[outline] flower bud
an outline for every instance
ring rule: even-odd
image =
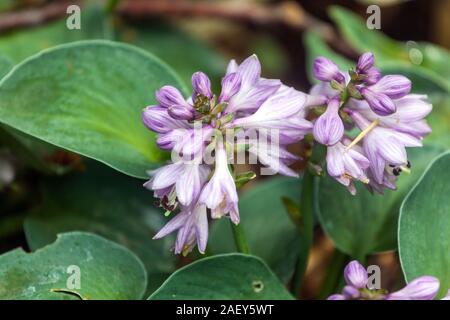
[[[365,83],[369,85],[375,84],[376,83],[381,79],[381,73],[378,68],[374,67],[370,67],[365,73],[366,78],[364,80]]]
[[[158,133],[167,133],[175,128],[179,127],[179,121],[171,117],[168,113],[167,108],[158,106],[149,106],[144,109],[142,113],[142,119],[145,126],[151,130]]]
[[[319,143],[330,146],[336,144],[342,137],[344,133],[344,125],[338,113],[339,109],[339,99],[335,97],[336,98],[331,99],[328,105],[327,109],[316,121],[314,125],[313,132],[314,137]]]
[[[392,114],[396,112],[396,106],[394,102],[386,95],[382,93],[377,93],[367,88],[362,88],[360,91],[361,94],[367,102],[372,110],[377,114],[382,116],[386,116]]]
[[[401,98],[407,94],[411,91],[411,81],[407,78],[403,76],[397,75],[387,75],[382,78],[375,84],[368,88],[375,93],[381,93],[387,96],[392,99],[396,99]]]
[[[213,95],[211,89],[211,84],[210,80],[207,75],[202,72],[197,72],[193,74],[192,79],[192,86],[194,90],[194,97],[200,94],[209,98],[212,98]]]
[[[179,120],[189,120],[193,119],[194,115],[194,109],[184,105],[174,105],[170,107],[169,106],[168,111],[169,115],[173,118]]]
[[[328,59],[324,57],[319,57],[315,59],[313,66],[313,73],[315,77],[319,80],[328,82],[334,80],[340,83],[345,82],[345,79],[338,67],[335,63]]]
[[[359,57],[357,64],[356,69],[356,71],[359,73],[365,73],[371,68],[374,66],[374,56],[372,53],[368,52],[364,53]]]

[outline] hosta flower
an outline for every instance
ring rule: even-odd
[[[239,65],[233,60],[229,63],[226,74],[222,80],[222,89],[218,97],[212,92],[211,83],[206,74],[197,71],[192,77],[192,94],[186,98],[176,87],[163,86],[156,94],[157,105],[147,107],[143,110],[142,119],[147,128],[157,133],[157,143],[160,148],[172,152],[172,162],[150,173],[151,178],[144,186],[153,191],[159,205],[165,209],[168,215],[175,215],[154,238],[160,238],[178,229],[177,241],[174,249],[175,253],[188,253],[196,244],[202,254],[205,250],[208,234],[207,213],[213,218],[229,217],[233,223],[239,224],[238,196],[230,161],[234,151],[245,150],[252,154],[273,173],[295,176],[298,175],[287,166],[298,158],[286,150],[288,144],[299,141],[307,134],[311,134],[313,126],[311,122],[305,119],[307,108],[326,103],[327,97],[308,95],[283,85],[279,80],[261,78],[261,67],[257,58],[254,54]],[[236,142],[236,146],[230,145],[229,133]]]
[[[328,297],[328,300],[433,300],[436,296],[438,292],[440,284],[437,278],[430,276],[422,276],[413,280],[402,289],[393,293],[389,293],[383,289],[370,289],[367,287],[368,281],[368,275],[366,269],[357,261],[351,261],[346,267],[344,271],[344,276],[346,284],[340,294],[334,294]]]
[[[155,192],[155,196],[161,200],[160,205],[169,211],[173,211],[177,207],[178,202],[185,206],[190,205],[193,201],[197,199],[209,173],[210,169],[208,166],[191,163],[183,163],[182,162],[169,164],[149,173],[152,177],[149,181],[144,184],[145,187]]]
[[[421,139],[431,131],[424,119],[432,107],[423,95],[410,94],[411,82],[406,77],[398,75],[387,75],[383,77],[376,67],[373,54],[365,53],[359,59],[355,69],[344,74],[335,63],[321,56],[314,62],[313,73],[321,82],[312,88],[309,95],[289,87],[276,80],[261,77],[261,67],[256,56],[252,55],[238,65],[233,59],[228,65],[219,96],[215,95],[211,87],[211,82],[206,74],[197,71],[192,77],[193,93],[186,97],[174,87],[165,86],[156,92],[157,105],[145,108],[141,117],[147,128],[157,133],[157,143],[160,148],[172,152],[172,163],[151,173],[152,177],[145,185],[148,189],[153,190],[160,206],[164,207],[169,215],[176,210],[180,211],[157,237],[161,237],[170,231],[179,230],[175,252],[189,252],[196,243],[202,251],[206,242],[198,242],[205,239],[204,224],[204,212],[210,213],[212,218],[229,217],[234,224],[239,223],[238,197],[232,163],[235,154],[244,150],[266,168],[264,174],[299,175],[288,166],[299,158],[287,151],[287,145],[303,139],[305,135],[312,135],[317,142],[327,147],[326,161],[328,174],[346,187],[352,194],[356,193],[355,181],[363,182],[371,191],[382,193],[385,188],[395,189],[397,179],[401,172],[409,172],[412,164],[408,161],[406,148],[422,146]],[[357,297],[360,288],[348,277],[348,285],[345,289],[347,296]],[[359,134],[354,135],[354,129],[359,129]],[[200,220],[202,228],[197,228]]]
[[[409,172],[412,164],[408,161],[406,148],[422,146],[421,140],[432,131],[424,119],[432,110],[431,104],[427,102],[425,95],[409,94],[411,87],[411,81],[402,75],[387,75],[382,77],[375,65],[375,59],[372,53],[365,53],[360,56],[355,69],[345,74],[332,62],[324,58],[318,58],[313,68],[314,74],[321,82],[311,89],[310,94],[316,97],[322,96],[328,100],[326,109],[315,109],[320,114],[314,121],[313,136],[317,142],[327,146],[327,170],[329,175],[348,188],[351,193],[357,192],[353,181],[358,180],[364,183],[372,191],[383,193],[385,188],[396,189],[396,181],[401,172]],[[343,74],[346,81],[338,81],[334,77],[338,74]],[[350,131],[356,127],[360,132],[356,136]]]
[[[386,171],[395,175],[397,175],[408,166],[406,147],[418,147],[422,146],[421,141],[417,138],[407,134],[395,131],[391,129],[378,126],[368,132],[363,141],[363,149],[371,164],[370,169],[376,182],[380,184],[383,182],[383,173]],[[349,111],[348,112],[357,125],[361,130],[365,130],[370,126],[370,122],[359,114],[357,111]]]
[[[369,179],[366,175],[365,170],[370,166],[370,162],[362,153],[355,150],[354,149],[346,150],[346,146],[341,142],[339,142],[334,145],[327,148],[327,153],[326,157],[327,163],[327,170],[330,176],[331,176],[346,187],[353,194],[357,193],[353,181],[354,180],[358,180],[368,184]]]
[[[426,101],[427,97],[426,95],[409,94],[399,99],[394,101],[397,111],[393,114],[383,117],[378,116],[377,114],[373,112],[365,101],[361,101],[353,100],[349,102],[349,105],[356,110],[368,120],[372,122],[378,120],[381,126],[393,129],[400,132],[406,133],[421,139],[432,131],[424,119],[432,110],[432,105]]]
[[[194,206],[182,207],[181,211],[164,226],[154,237],[154,239],[159,239],[175,231],[178,231],[174,251],[177,254],[183,253],[185,255],[191,251],[195,244],[197,244],[198,248],[201,253],[204,253],[206,248],[208,236],[208,224],[207,211],[205,205],[196,205]]]

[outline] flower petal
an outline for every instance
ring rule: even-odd
[[[407,286],[400,290],[396,292],[389,294],[387,299],[390,300],[433,300],[437,294],[439,289],[440,284],[438,279],[434,277],[430,276],[422,276],[411,281]]]
[[[156,92],[156,98],[160,105],[165,108],[169,107],[173,105],[183,105],[187,103],[178,89],[172,86],[167,85],[162,87],[157,91]]]
[[[242,62],[239,66],[236,71],[241,77],[242,88],[247,88],[255,84],[259,80],[261,73],[261,66],[257,56],[253,54]]]

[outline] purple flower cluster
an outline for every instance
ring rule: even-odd
[[[410,164],[407,158],[406,147],[419,147],[424,136],[431,131],[423,118],[433,109],[424,95],[410,94],[411,82],[403,76],[395,75],[381,76],[380,72],[374,65],[374,56],[369,52],[360,57],[355,70],[344,73],[331,61],[323,57],[316,58],[313,68],[314,76],[321,81],[311,89],[309,95],[282,84],[280,80],[261,78],[261,66],[255,54],[238,65],[233,59],[229,64],[218,97],[212,92],[210,79],[203,72],[196,72],[192,77],[192,94],[186,98],[178,89],[166,85],[156,92],[157,105],[146,107],[142,115],[144,124],[158,135],[157,142],[159,147],[172,153],[172,162],[153,172],[145,187],[153,191],[161,206],[167,210],[167,215],[179,209],[179,213],[154,237],[159,238],[178,230],[174,253],[188,253],[197,243],[200,253],[205,251],[208,235],[208,214],[212,218],[229,217],[235,225],[239,223],[238,197],[235,181],[239,179],[232,170],[235,154],[242,150],[255,157],[271,174],[276,173],[296,177],[297,173],[288,166],[299,158],[287,151],[286,145],[302,140],[306,134],[312,135],[317,142],[327,147],[326,161],[328,174],[348,188],[353,195],[356,191],[354,180],[362,181],[370,190],[383,193],[384,188],[396,189],[396,179],[402,171],[409,172]],[[230,131],[232,135],[231,143],[229,137]]]
[[[254,54],[238,65],[233,59],[229,64],[225,75],[222,80],[221,94],[217,96],[212,93],[210,79],[202,72],[195,73],[192,77],[193,94],[186,99],[179,90],[171,86],[165,86],[156,92],[157,105],[146,107],[142,115],[144,124],[151,130],[158,134],[157,143],[161,149],[172,151],[172,162],[151,173],[151,178],[144,186],[153,191],[161,206],[165,208],[169,214],[179,208],[179,212],[155,235],[156,240],[178,230],[174,253],[189,253],[196,243],[201,254],[205,251],[208,235],[208,212],[213,219],[228,215],[234,224],[239,224],[238,196],[236,188],[234,172],[230,169],[231,159],[235,149],[230,147],[225,137],[226,132],[233,131],[237,148],[242,146],[257,157],[260,163],[276,172],[290,176],[298,175],[287,166],[298,158],[285,149],[288,144],[301,140],[313,127],[312,123],[304,118],[307,106],[324,104],[326,97],[315,97],[302,93],[284,85],[278,80],[261,78],[261,65]],[[263,152],[266,146],[272,142],[270,135],[257,148],[252,144],[267,134],[267,130],[276,130],[280,133],[276,145]],[[249,131],[255,132],[260,135],[252,140]],[[213,161],[204,161],[208,154]]]
[[[406,147],[422,147],[421,139],[431,131],[424,118],[432,111],[432,105],[426,102],[426,95],[410,94],[411,81],[402,75],[387,75],[382,77],[380,72],[374,65],[374,56],[370,53],[365,53],[359,58],[356,68],[346,73],[342,72],[335,63],[321,56],[315,60],[313,68],[314,76],[321,82],[312,88],[310,94],[314,96],[324,96],[328,99],[326,109],[314,122],[313,133],[315,140],[327,147],[327,170],[329,175],[348,188],[353,195],[356,191],[353,181],[358,180],[366,184],[371,191],[383,193],[384,188],[396,189],[396,180],[402,171],[409,172],[411,165],[407,158]],[[357,136],[353,134],[355,128],[360,132]]]
[[[367,288],[368,280],[368,274],[366,270],[359,262],[354,260],[347,265],[344,271],[344,276],[346,284],[340,294],[334,294],[327,298],[330,300],[433,300],[436,296],[439,290],[440,284],[437,278],[430,276],[422,276],[413,280],[402,289],[392,293],[388,293],[386,290],[380,289],[371,289]],[[446,296],[441,300],[450,300],[450,289]]]

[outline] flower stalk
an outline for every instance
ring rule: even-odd
[[[230,223],[232,230],[233,236],[237,251],[241,253],[247,254],[251,253],[250,252],[248,244],[242,224],[234,224],[230,219]]]
[[[301,220],[296,223],[299,227],[300,238],[301,240],[299,254],[294,273],[292,283],[291,292],[294,296],[298,295],[300,290],[302,281],[306,270],[310,249],[313,242],[313,230],[314,224],[313,217],[314,185],[316,177],[318,173],[314,171],[315,163],[319,163],[320,159],[323,157],[324,149],[321,145],[316,145],[313,149],[309,160],[307,164],[303,175],[300,199],[300,214]]]
[[[304,173],[302,182],[300,210],[302,219],[300,226],[301,239],[299,255],[297,260],[292,282],[292,287],[291,292],[294,296],[298,295],[300,290],[302,281],[307,267],[308,258],[313,239],[313,196],[314,180],[315,178],[312,172],[307,168]]]

